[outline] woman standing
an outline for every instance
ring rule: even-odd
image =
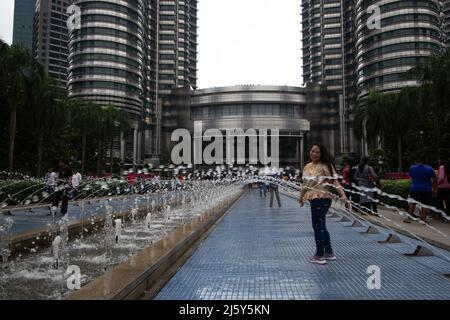
[[[321,144],[314,144],[310,152],[311,162],[305,166],[303,174],[303,186],[300,196],[300,203],[303,208],[304,201],[309,201],[311,206],[312,223],[313,227],[316,245],[316,254],[310,260],[311,263],[323,265],[327,260],[334,261],[336,257],[333,252],[331,245],[330,236],[326,226],[326,215],[332,203],[331,187],[327,184],[333,184],[340,195],[342,200],[348,201],[343,188],[338,181],[336,171],[334,167],[333,161],[327,150]],[[335,178],[330,179],[331,176]]]
[[[358,169],[355,174],[355,179],[358,186],[369,188],[375,188],[375,182],[378,178],[373,168],[368,163],[369,159],[366,157],[362,159]],[[368,192],[364,191],[365,196],[361,195],[359,201],[361,205],[369,210],[374,212],[378,212],[377,211],[376,203],[371,199],[374,199],[374,192]]]
[[[438,181],[438,194],[437,194],[439,201],[440,209],[445,212],[447,216],[450,216],[450,161],[446,160],[439,168]],[[445,221],[445,219],[442,220]]]

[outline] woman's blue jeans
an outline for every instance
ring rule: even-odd
[[[331,199],[314,199],[309,201],[311,206],[312,222],[315,237],[316,247],[316,256],[322,256],[326,253],[331,254],[333,253],[330,241],[330,237],[329,233],[326,228],[326,215],[331,205]]]

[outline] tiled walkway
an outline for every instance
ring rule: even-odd
[[[162,290],[155,299],[205,300],[212,299],[357,299],[450,299],[450,278],[445,278],[444,273],[450,274],[450,263],[439,256],[427,257],[406,257],[401,252],[412,252],[414,248],[405,243],[395,244],[381,244],[377,241],[386,237],[382,235],[363,235],[358,232],[362,228],[352,228],[348,222],[344,223],[329,217],[327,223],[338,260],[321,267],[307,262],[315,248],[309,207],[300,208],[294,199],[282,196],[282,208],[268,208],[267,200],[261,199],[255,190],[246,195],[217,226],[196,252]],[[371,290],[367,289],[367,268],[373,265],[379,266],[381,270],[381,290]]]

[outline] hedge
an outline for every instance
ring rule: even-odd
[[[380,189],[384,192],[390,194],[397,195],[405,199],[409,198],[409,194],[412,186],[412,181],[408,179],[409,180],[381,180],[381,185]],[[380,197],[379,200],[386,204],[406,209],[408,205],[407,202],[389,198],[387,197]]]

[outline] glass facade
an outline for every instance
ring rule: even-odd
[[[444,0],[443,3],[444,17],[443,26],[444,24],[445,38],[447,47],[450,47],[450,0]]]
[[[425,62],[434,50],[438,50],[442,47],[440,21],[441,7],[437,1],[379,1],[357,0],[355,21],[357,33],[357,53],[356,57],[357,67],[357,86],[359,98],[364,98],[368,93],[370,89],[375,88],[384,92],[395,91],[409,85],[415,85],[414,81],[404,76],[407,71],[419,63]],[[369,29],[366,23],[369,17],[366,9],[371,5],[378,5],[381,12],[381,30]]]
[[[82,29],[76,29],[71,33],[70,50],[69,92],[71,96],[92,100],[102,105],[111,104],[125,109],[137,119],[141,118],[142,110],[143,79],[144,35],[144,19],[143,12],[144,4],[143,0],[135,1],[75,1],[74,4],[80,6],[82,15]]]
[[[331,92],[337,93],[340,101],[340,110],[337,114],[341,139],[340,143],[343,151],[355,152],[359,147],[354,139],[352,131],[353,109],[359,99],[364,99],[371,88],[386,92],[397,91],[403,87],[417,85],[416,80],[405,77],[405,72],[418,63],[425,62],[434,50],[441,49],[445,41],[444,32],[450,33],[450,1],[412,0],[361,0],[351,1],[329,0],[303,0],[302,4],[303,32],[303,76],[305,84],[309,83],[321,86]],[[366,11],[372,5],[378,6],[381,12],[380,29],[369,29],[367,23],[372,14]]]
[[[169,94],[171,89],[179,87],[190,86],[196,89],[197,75],[197,0],[188,0],[184,1],[176,0],[167,0],[163,1],[159,1],[159,23],[158,27],[159,33],[158,42],[159,54],[158,70],[159,88],[160,94]]]
[[[303,0],[302,5],[303,65],[303,79],[304,83],[311,82],[326,85],[329,90],[342,91],[343,87],[343,44],[343,9],[340,0]]]
[[[70,36],[69,79],[69,96],[91,100],[101,105],[113,105],[128,111],[132,119],[132,126],[135,131],[134,148],[146,158],[158,157],[160,150],[160,135],[165,126],[163,116],[174,116],[161,104],[160,99],[177,87],[196,86],[197,18],[197,0],[134,0],[130,1],[120,0],[72,0],[73,4],[77,5],[82,9],[81,29],[73,31]]]
[[[280,166],[292,166],[296,168],[302,167],[304,160],[303,148],[311,127],[307,110],[308,106],[306,89],[301,87],[279,86],[239,86],[219,87],[193,90],[185,87],[174,89],[163,103],[176,117],[164,117],[166,123],[174,128],[185,128],[193,134],[194,130],[194,124],[201,125],[203,133],[210,129],[218,130],[224,134],[241,135],[253,136],[258,131],[269,135],[274,134],[278,136],[280,144]],[[172,130],[165,130],[162,135],[162,142],[167,145],[174,145],[171,141]],[[232,143],[236,148],[237,141],[235,137]],[[319,97],[314,97],[315,100],[324,100]]]
[[[305,113],[304,106],[287,104],[266,104],[261,103],[257,104],[239,104],[219,105],[198,107],[192,109],[192,120],[198,120],[219,117],[242,117],[247,116],[268,117],[275,116],[293,118],[305,118]]]
[[[69,40],[68,36],[67,21],[68,17],[67,12],[67,8],[70,4],[70,0],[40,0],[36,2],[36,9],[34,18],[33,37],[33,53],[36,59],[46,68],[48,72],[63,88],[67,88],[68,54],[69,56],[68,44]]]
[[[14,9],[13,37],[13,44],[19,44],[27,48],[31,51],[33,44],[33,20],[35,12],[35,4],[36,0],[15,0]]]

